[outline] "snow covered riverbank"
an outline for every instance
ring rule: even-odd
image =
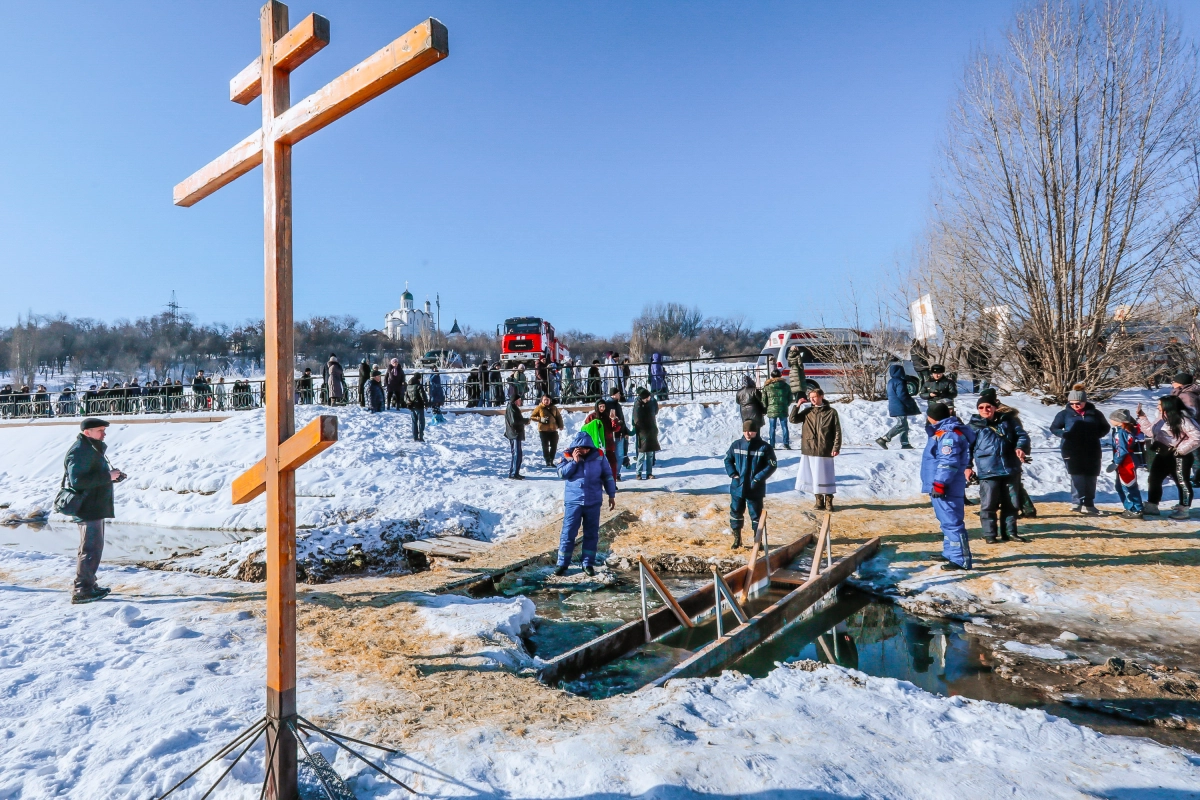
[[[1200,756],[1143,740],[1104,736],[1038,712],[926,693],[907,684],[832,667],[813,670],[784,665],[760,681],[733,673],[591,704],[592,721],[563,727],[552,713],[532,721],[522,736],[462,724],[405,741],[405,755],[389,758],[388,767],[428,796],[526,797],[755,795],[783,792],[800,797],[959,798],[1191,797],[1200,783]],[[257,587],[232,581],[122,567],[102,569],[101,580],[115,587],[118,598],[88,607],[66,603],[71,563],[63,558],[0,549],[0,740],[5,742],[6,764],[0,775],[0,797],[28,800],[56,797],[142,798],[163,791],[262,712],[263,631]],[[514,634],[530,613],[527,599],[471,600],[412,597],[413,609],[441,653],[458,648],[459,669],[486,669],[485,662],[516,669],[530,663]],[[311,658],[302,650],[300,703],[305,715],[335,719],[363,700],[387,695],[386,678],[332,674]],[[402,798],[408,795],[319,742],[313,747],[335,763],[360,798]],[[263,754],[258,745],[223,783],[221,797],[256,798]],[[199,798],[203,781],[181,795]],[[370,735],[360,720],[351,731]],[[221,768],[205,772],[211,783]]]

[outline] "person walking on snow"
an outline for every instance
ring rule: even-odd
[[[1176,484],[1179,500],[1169,518],[1176,520],[1189,520],[1190,507],[1193,497],[1190,475],[1195,452],[1200,445],[1200,426],[1186,414],[1184,404],[1179,396],[1168,395],[1159,398],[1157,419],[1151,422],[1139,404],[1137,411],[1138,420],[1143,430],[1149,431],[1155,456],[1150,465],[1148,480],[1148,501],[1143,508],[1146,515],[1158,515],[1163,481],[1169,477]]]
[[[544,462],[547,467],[553,467],[557,451],[559,432],[565,427],[560,410],[554,403],[552,396],[547,392],[542,395],[539,405],[534,408],[530,415],[530,421],[537,423]]]
[[[934,401],[927,408],[927,424],[928,442],[923,452],[921,470],[922,492],[930,495],[932,505],[943,534],[943,570],[971,569],[972,559],[964,518],[965,508],[965,488],[971,473],[971,439],[959,420],[944,403]]]
[[[515,387],[511,387],[510,398],[505,414],[505,428],[504,435],[509,440],[510,450],[510,464],[508,478],[516,480],[524,480],[524,476],[520,474],[523,458],[523,444],[525,437],[525,427],[529,424],[529,420],[525,418],[521,411],[522,396],[517,391]]]
[[[405,404],[410,412],[412,421],[413,439],[420,442],[424,442],[425,420],[425,409],[428,405],[428,399],[422,383],[420,372],[414,372],[410,378],[405,393]]]
[[[1132,415],[1125,409],[1119,409],[1109,414],[1109,421],[1112,427],[1110,443],[1112,451],[1112,463],[1107,467],[1107,471],[1115,473],[1115,490],[1124,508],[1121,517],[1128,519],[1142,519],[1144,515],[1143,501],[1137,482],[1137,468],[1145,467],[1144,452],[1144,435]]]
[[[913,449],[909,437],[910,430],[908,417],[919,414],[919,407],[908,392],[904,370],[899,361],[893,359],[889,365],[886,389],[889,416],[897,421],[882,437],[875,441],[885,450],[889,442],[898,435],[901,443],[901,449]]]
[[[667,400],[669,396],[668,392],[667,375],[665,368],[662,362],[662,356],[658,352],[651,355],[651,363],[648,370],[649,376],[649,389],[656,399],[661,402]]]
[[[789,409],[792,402],[792,392],[788,383],[782,379],[780,369],[774,369],[771,373],[771,377],[764,385],[762,392],[766,406],[766,414],[769,425],[769,441],[772,447],[776,447],[776,430],[777,424],[782,430],[783,448],[790,450],[790,436],[787,418]]]
[[[599,527],[603,495],[607,493],[609,511],[615,508],[616,485],[607,459],[594,446],[593,440],[586,432],[580,431],[573,437],[558,466],[559,475],[566,483],[564,490],[564,513],[555,575],[562,576],[567,573],[578,533],[582,526],[582,567],[587,576],[595,576],[594,565],[599,542]]]
[[[379,413],[383,411],[386,402],[384,390],[381,381],[381,372],[376,368],[372,373],[366,388],[366,394],[367,406],[370,413]]]
[[[975,435],[972,449],[973,469],[980,482],[980,516],[983,532],[988,542],[994,544],[997,540],[1027,542],[1017,531],[1018,492],[1014,490],[1012,483],[1030,449],[1030,439],[1015,413],[1002,413],[988,397],[981,397],[977,402],[977,412],[968,422]],[[999,512],[999,527],[996,523]]]
[[[1110,433],[1110,426],[1101,413],[1088,401],[1083,383],[1074,385],[1068,396],[1067,408],[1059,412],[1051,423],[1050,434],[1062,438],[1061,453],[1068,473],[1071,477],[1073,511],[1094,516],[1100,513],[1095,507],[1095,496],[1098,476],[1101,470],[1101,440]]]
[[[794,489],[799,492],[811,492],[815,497],[814,509],[834,511],[833,497],[836,492],[836,473],[834,459],[840,454],[841,432],[839,414],[825,399],[824,391],[818,387],[810,390],[807,400],[801,400],[792,408],[789,419],[792,424],[802,425],[801,459]]]
[[[79,526],[80,540],[77,556],[77,567],[71,603],[76,604],[89,603],[107,596],[111,590],[97,585],[96,576],[104,548],[105,520],[114,517],[113,484],[127,478],[124,473],[111,467],[107,460],[105,438],[108,422],[97,418],[86,418],[80,423],[81,432],[66,454],[64,461],[63,489],[67,492],[60,492],[63,503],[56,502],[56,510],[71,516]]]
[[[767,480],[777,469],[777,461],[773,448],[758,435],[758,430],[750,419],[743,422],[743,435],[729,446],[724,461],[725,469],[731,480],[730,491],[730,527],[733,535],[732,550],[742,547],[741,533],[744,525],[744,514],[749,511],[753,533],[756,541],[765,497]]]
[[[637,456],[637,480],[646,480],[653,479],[653,472],[657,452],[661,449],[659,445],[657,424],[658,402],[645,387],[637,390],[637,399],[634,403],[631,415],[636,442]]]

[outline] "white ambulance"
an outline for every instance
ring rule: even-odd
[[[799,347],[805,367],[805,373],[809,389],[818,386],[828,395],[846,394],[846,374],[859,359],[885,364],[892,355],[875,344],[868,332],[847,328],[809,329],[778,330],[771,333],[759,356],[760,382],[767,377],[772,369],[779,369],[784,377],[791,375],[787,357],[790,347]],[[903,364],[909,393],[915,395],[919,389],[919,380],[910,361],[904,360]]]

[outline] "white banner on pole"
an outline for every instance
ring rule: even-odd
[[[925,294],[911,304],[910,311],[914,339],[925,341],[936,339],[937,333],[937,327],[930,294]]]

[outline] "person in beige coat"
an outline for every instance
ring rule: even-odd
[[[550,395],[546,393],[541,398],[539,405],[534,408],[530,415],[530,421],[537,423],[543,456],[546,466],[553,467],[555,460],[560,431],[564,429],[564,422],[559,409]]]
[[[800,492],[810,492],[816,497],[814,509],[833,511],[833,496],[836,492],[836,478],[834,459],[839,455],[842,439],[839,415],[825,398],[824,393],[820,388],[814,388],[809,392],[807,401],[802,400],[792,407],[788,420],[793,424],[804,425],[801,440],[801,458],[795,489]]]

